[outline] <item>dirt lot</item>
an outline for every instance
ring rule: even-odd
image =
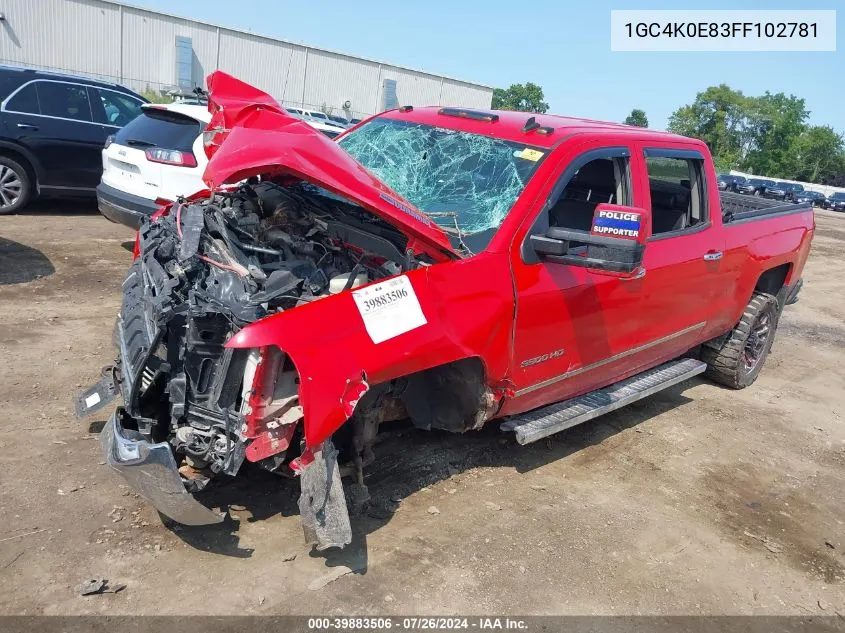
[[[786,310],[773,353],[756,385],[738,393],[695,379],[623,410],[528,447],[520,447],[493,426],[465,436],[408,431],[381,444],[367,481],[377,502],[370,515],[354,520],[355,540],[343,553],[311,554],[304,547],[296,509],[297,483],[250,470],[240,483],[211,492],[213,502],[228,508],[235,520],[210,529],[169,527],[102,462],[95,437],[104,419],[78,421],[73,416],[72,398],[112,360],[111,331],[133,233],[98,216],[89,206],[54,202],[26,215],[0,218],[0,541],[0,613],[11,614],[221,614],[482,613],[557,614],[845,614],[845,420],[845,216],[822,211],[800,303]],[[128,585],[121,593],[80,598],[73,587],[94,576]]]

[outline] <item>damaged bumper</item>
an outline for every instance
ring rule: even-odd
[[[211,510],[201,504],[185,489],[170,447],[167,443],[152,443],[140,438],[139,433],[121,428],[119,409],[111,417],[100,433],[100,444],[107,464],[122,475],[130,485],[160,512],[173,520],[186,525],[206,525],[222,522],[225,515]],[[132,438],[133,433],[140,439]]]

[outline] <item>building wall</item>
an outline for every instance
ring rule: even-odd
[[[65,0],[9,0],[3,2],[0,8],[6,18],[0,24],[0,59],[10,62],[48,68],[84,70],[86,74],[107,78],[120,75],[120,11],[118,6],[95,2],[69,2]]]
[[[204,85],[204,79],[212,71],[219,68],[261,88],[286,105],[296,105],[318,109],[324,106],[340,114],[344,101],[352,102],[351,114],[362,116],[380,111],[384,102],[384,80],[395,80],[398,103],[418,105],[447,105],[490,108],[493,88],[375,61],[355,57],[125,5],[109,0],[3,0],[0,10],[5,18],[0,24],[0,63],[29,66],[86,75],[119,83],[138,91],[166,91],[177,87],[175,40],[177,36],[190,38],[193,53],[192,78],[195,84]]]

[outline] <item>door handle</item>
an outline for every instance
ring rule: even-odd
[[[720,251],[712,251],[703,255],[703,259],[706,261],[716,261],[722,258],[724,252]]]
[[[619,279],[622,281],[631,281],[641,279],[646,275],[646,269],[642,266],[637,270],[636,274],[630,277],[620,277]]]
[[[38,127],[34,125],[26,123],[19,123],[18,122],[17,127],[23,129],[38,130]]]

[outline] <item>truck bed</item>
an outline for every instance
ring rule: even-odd
[[[775,215],[794,213],[803,211],[812,210],[812,205],[808,203],[786,203],[757,196],[752,196],[729,192],[720,192],[723,222],[726,224],[734,222],[755,219]]]

